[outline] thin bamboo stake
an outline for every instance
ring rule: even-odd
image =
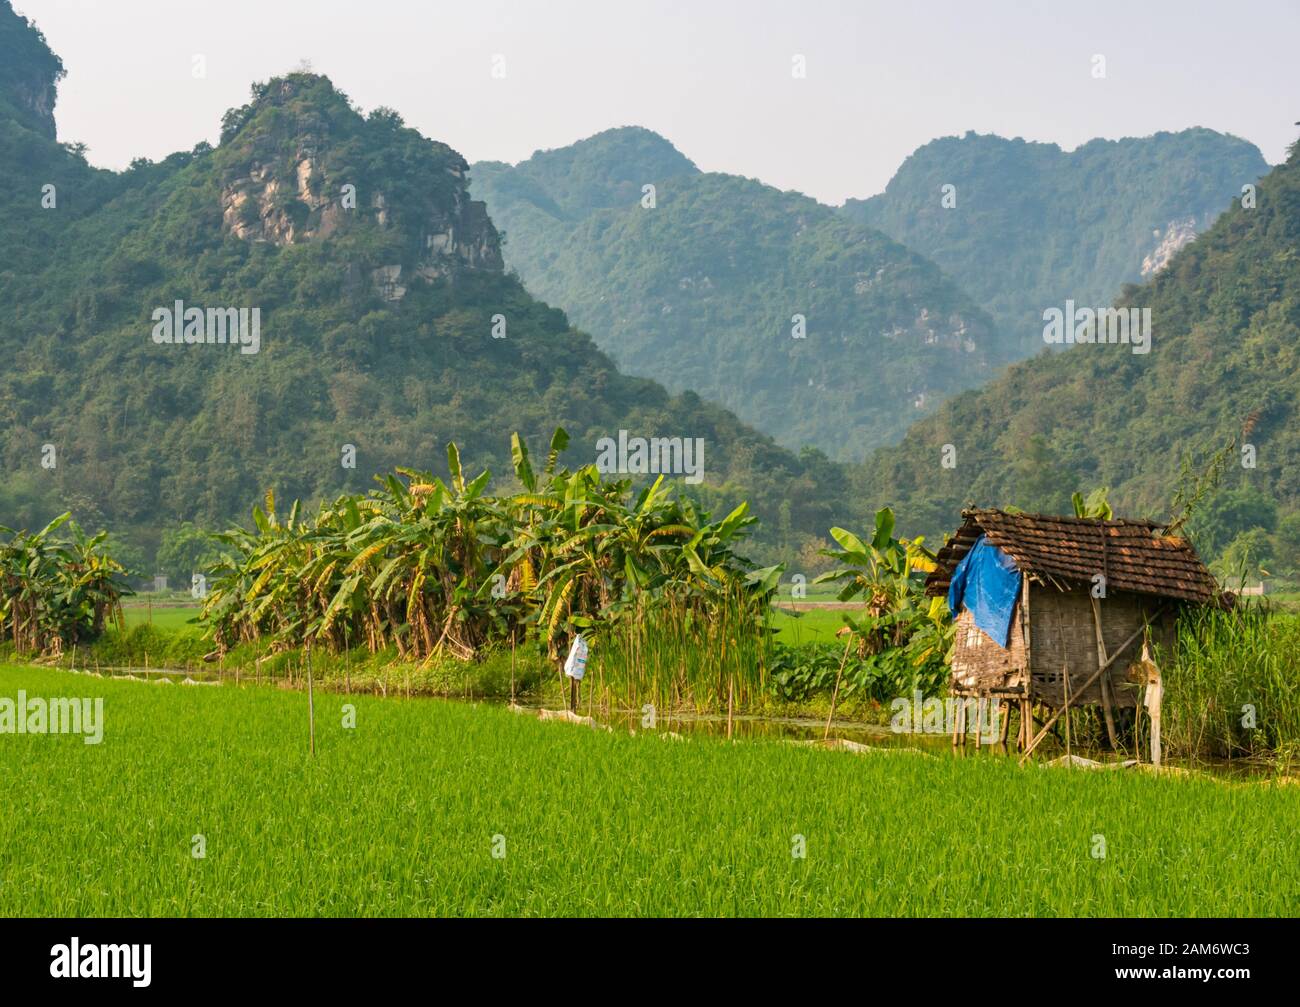
[[[824,733],[823,740],[827,740],[837,704],[837,700],[843,672],[852,642],[852,636],[850,635],[839,667],[833,692],[832,701]]]
[[[314,759],[315,753],[314,712],[314,698],[310,643],[306,651],[309,706],[309,721],[310,753]]]

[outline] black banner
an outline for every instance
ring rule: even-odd
[[[806,973],[817,962],[859,962],[869,953],[871,974],[919,992],[932,980],[939,991],[987,979],[997,991],[1013,973],[1017,988],[1081,991],[1158,986],[1176,990],[1180,996],[1197,987],[1219,997],[1263,981],[1271,986],[1293,979],[1295,924],[1291,921],[1237,920],[1043,920],[623,921],[592,926],[587,921],[369,920],[312,919],[296,920],[40,920],[1,920],[0,965],[7,990],[66,987],[91,993],[110,988],[130,993],[279,991],[305,993],[374,992],[377,980],[418,983],[433,969],[499,984],[514,977],[533,988],[547,977],[590,983],[593,969],[613,979],[644,979],[646,962],[663,963],[683,954],[683,940],[731,941],[694,947],[685,957],[694,959],[703,948],[736,947],[734,941],[752,942],[756,954],[779,947],[783,966]],[[744,969],[729,968],[728,986],[746,983]],[[756,984],[769,981],[762,966],[752,977]],[[502,968],[505,961],[527,962]]]

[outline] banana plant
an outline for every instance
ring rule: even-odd
[[[120,599],[130,593],[123,578],[124,568],[109,555],[106,532],[89,537],[66,512],[34,534],[1,528],[8,540],[0,544],[0,633],[11,639],[18,653],[61,653],[65,648],[97,638],[109,622],[122,626]]]
[[[757,572],[735,549],[753,520],[744,504],[718,522],[666,490],[662,479],[637,491],[630,480],[604,478],[592,464],[570,472],[558,464],[569,438],[561,427],[554,432],[542,472],[534,470],[525,441],[517,434],[511,440],[512,464],[521,492],[497,496],[488,494],[489,472],[468,479],[456,444],[447,447],[447,482],[426,471],[401,468],[379,479],[370,494],[342,496],[304,520],[295,504],[288,522],[278,520],[273,494],[253,509],[251,528],[235,528],[219,536],[221,559],[203,612],[219,649],[258,640],[277,648],[315,644],[337,650],[363,642],[373,650],[391,646],[403,657],[420,659],[442,649],[465,658],[492,644],[530,639],[556,655],[572,630],[612,624],[640,606],[672,603],[705,614],[724,599],[743,598],[760,620],[774,584],[773,568]]]
[[[895,517],[892,509],[886,507],[876,512],[874,532],[869,543],[841,527],[831,528],[831,535],[841,548],[825,550],[821,553],[842,564],[815,579],[814,583],[836,583],[841,585],[837,599],[846,602],[861,598],[865,606],[859,617],[845,616],[845,624],[858,641],[860,655],[872,654],[905,644],[921,620],[928,618],[930,606],[924,599],[922,575],[934,570],[935,557],[924,545],[924,538],[902,539],[894,537]]]

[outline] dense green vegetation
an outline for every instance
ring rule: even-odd
[[[1068,299],[1093,307],[1109,305],[1123,284],[1143,278],[1144,259],[1155,265],[1157,248],[1205,229],[1249,183],[1253,183],[1269,169],[1258,149],[1245,140],[1201,128],[1116,141],[1095,139],[1067,153],[1056,145],[972,133],[930,141],[908,157],[882,194],[845,203],[846,217],[881,231],[932,259],[991,315],[1022,358],[1042,351],[1043,311]],[[954,206],[944,206],[945,186],[953,186]]]
[[[346,495],[303,520],[296,502],[282,518],[272,496],[254,510],[254,528],[221,535],[224,549],[203,615],[221,654],[243,643],[266,642],[276,649],[314,647],[337,653],[361,646],[372,654],[391,647],[405,661],[420,661],[444,652],[468,661],[493,648],[534,645],[554,659],[563,657],[574,634],[589,633],[602,650],[633,644],[624,662],[605,662],[619,673],[600,684],[659,703],[715,705],[723,694],[744,703],[765,678],[768,603],[781,568],[756,569],[734,550],[754,520],[743,503],[720,521],[666,492],[662,478],[633,496],[631,480],[605,480],[593,465],[571,472],[556,465],[568,435],[556,430],[543,472],[534,471],[524,440],[513,438],[514,472],[524,491],[509,497],[487,496],[488,471],[467,480],[455,444],[447,448],[451,482],[405,468],[367,496]],[[678,644],[667,661],[657,656],[673,633]]]
[[[596,440],[627,428],[633,436],[699,437],[706,443],[704,481],[688,489],[704,508],[725,512],[747,499],[768,528],[767,550],[797,551],[826,526],[843,489],[843,473],[820,455],[797,457],[692,393],[672,396],[654,382],[624,376],[561,312],[536,300],[501,267],[496,231],[465,188],[466,163],[453,151],[403,126],[397,114],[380,108],[363,117],[323,76],[296,74],[254,86],[252,101],[224,117],[222,142],[114,173],[90,169],[79,150],[55,143],[17,111],[26,91],[0,86],[0,167],[7,176],[0,207],[0,343],[8,366],[0,377],[0,523],[36,528],[68,508],[86,528],[111,527],[134,546],[149,575],[163,538],[189,521],[210,530],[245,513],[246,503],[272,486],[284,498],[316,502],[368,486],[368,473],[408,464],[439,470],[445,442],[458,441],[468,466],[510,470],[502,429],[542,438],[559,423],[572,433],[570,459],[594,461]],[[179,300],[191,308],[260,308],[260,350],[253,355],[228,345],[161,345],[154,341],[155,311]],[[52,56],[41,42],[32,58],[5,49],[6,68],[12,55],[53,94]],[[58,201],[44,209],[41,186],[54,182]],[[17,24],[7,2],[0,6],[0,24]]]
[[[672,390],[693,389],[793,448],[812,445],[838,459],[860,459],[875,445],[890,442],[948,393],[982,383],[1004,362],[1004,348],[989,320],[928,261],[873,231],[853,226],[813,199],[734,176],[700,172],[665,140],[645,129],[610,130],[560,150],[540,152],[517,166],[486,162],[472,166],[473,190],[506,233],[505,257],[532,291],[561,306],[629,372],[657,379]],[[655,185],[653,209],[644,205],[642,186]],[[795,314],[805,320],[803,335],[794,338]]]
[[[0,642],[11,644],[18,654],[54,654],[98,639],[108,624],[122,625],[121,598],[126,591],[123,567],[108,553],[106,532],[88,537],[66,512],[33,535],[0,527],[0,575]]]
[[[1300,787],[1025,767],[1000,758],[965,760],[883,752],[858,757],[775,742],[672,741],[644,729],[636,737],[534,720],[482,705],[315,694],[316,756],[308,755],[308,699],[302,694],[258,688],[160,686],[11,666],[0,670],[0,693],[104,697],[104,741],[87,746],[79,736],[10,736],[0,748],[0,772],[13,792],[25,794],[24,813],[0,816],[0,914],[68,916],[301,915],[768,915],[1192,916],[1287,915],[1294,910]],[[355,708],[355,727],[345,727],[345,702]]]
[[[1079,485],[1109,485],[1116,515],[1164,520],[1172,516],[1175,488],[1199,484],[1205,491],[1186,529],[1204,556],[1292,577],[1300,566],[1300,442],[1296,414],[1300,372],[1300,153],[1294,147],[1288,160],[1259,182],[1255,208],[1235,204],[1148,284],[1126,289],[1118,304],[1152,310],[1151,352],[1136,355],[1125,345],[1079,345],[1016,365],[985,389],[960,395],[914,428],[899,446],[880,451],[862,470],[862,491],[869,503],[893,505],[913,520],[912,529],[933,533],[956,526],[958,511],[967,501],[990,507],[1013,502],[1032,512],[1068,513],[1070,489]],[[1215,478],[1189,482],[1187,475],[1208,471]],[[945,445],[950,445],[953,467],[944,466]]]

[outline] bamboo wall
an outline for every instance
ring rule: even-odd
[[[1064,671],[1068,667],[1072,695],[1078,705],[1101,704],[1102,698],[1100,678],[1085,691],[1078,691],[1099,666],[1093,607],[1089,589],[1083,585],[1063,592],[1051,586],[1031,582],[1029,606],[1032,616],[1029,635],[1033,700],[1055,708],[1064,702]],[[1107,656],[1113,655],[1155,609],[1168,604],[1163,598],[1113,591],[1098,602]],[[1142,654],[1140,638],[1106,671],[1115,708],[1135,707],[1137,690],[1126,678],[1127,667]],[[1152,628],[1153,640],[1172,632],[1173,616],[1168,612]]]
[[[956,619],[951,683],[954,696],[1024,696],[1027,679],[1032,678],[1028,698],[1051,707],[1059,707],[1064,701],[1064,668],[1069,670],[1072,695],[1078,705],[1102,703],[1100,678],[1084,691],[1081,686],[1096,671],[1099,662],[1091,597],[1087,585],[1063,592],[1052,586],[1028,581],[1028,597],[1023,589],[1016,606],[1005,650],[975,626],[970,610],[963,609]],[[1107,656],[1113,654],[1159,606],[1166,606],[1167,612],[1151,627],[1154,640],[1168,640],[1173,631],[1173,608],[1166,599],[1114,591],[1106,598],[1098,600]],[[1115,708],[1135,707],[1137,690],[1125,677],[1129,665],[1141,655],[1141,641],[1139,637],[1106,672]]]
[[[955,623],[956,633],[952,665],[952,690],[954,694],[985,696],[993,694],[1023,693],[1025,687],[1027,660],[1025,647],[1023,603],[1017,600],[1005,650],[975,625],[971,612],[966,608],[960,612]]]

